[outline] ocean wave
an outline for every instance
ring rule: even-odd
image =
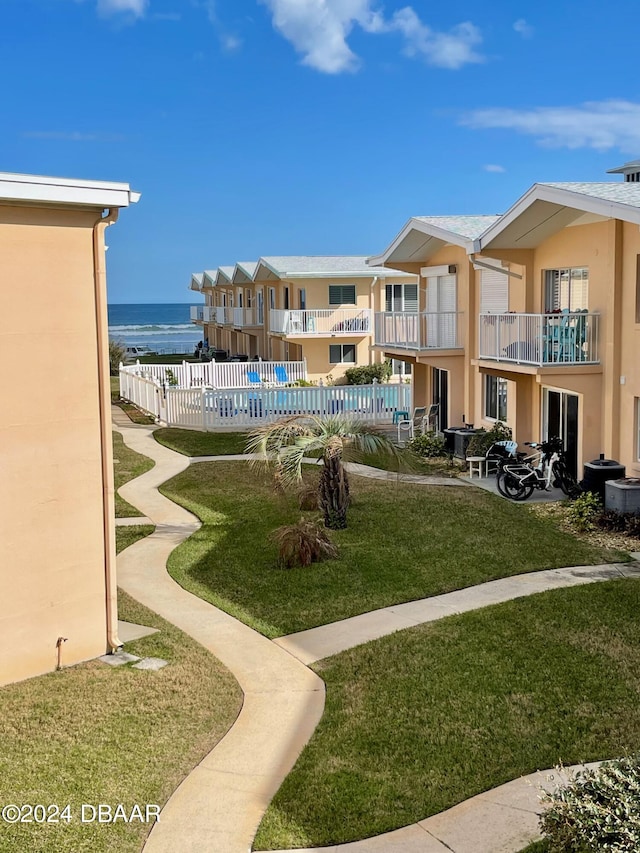
[[[109,333],[132,333],[141,334],[168,333],[180,333],[194,329],[194,324],[190,323],[182,324],[164,324],[116,325],[111,325],[108,327]]]

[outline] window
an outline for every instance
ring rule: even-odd
[[[545,271],[545,312],[549,313],[557,311],[567,310],[571,312],[588,309],[588,268],[568,268],[564,269],[550,270]]]
[[[636,397],[634,400],[635,404],[635,457],[637,461],[640,461],[640,398]]]
[[[418,288],[417,284],[387,284],[385,287],[385,312],[418,312]]]
[[[412,363],[400,360],[392,359],[391,362],[393,375],[407,376],[411,375],[412,369]]]
[[[354,305],[356,304],[356,289],[355,285],[329,285],[329,304],[330,306],[347,304]]]
[[[270,310],[274,310],[275,308],[275,304],[276,300],[275,297],[275,289],[273,288],[269,288],[269,306]]]
[[[507,380],[503,378],[489,375],[485,375],[484,396],[484,413],[486,418],[494,420],[505,421],[507,416]]]
[[[299,306],[300,310],[306,310],[306,288],[300,288],[299,293]]]
[[[329,360],[331,364],[350,363],[354,364],[356,361],[356,348],[354,344],[338,344],[329,346]]]
[[[289,287],[284,287],[284,310],[288,310],[290,306],[289,301]]]
[[[498,270],[493,270],[481,269],[480,297],[480,309],[481,313],[503,313],[508,311],[509,281],[507,270],[503,273]]]

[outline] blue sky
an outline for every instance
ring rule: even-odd
[[[627,0],[525,3],[509,1],[443,3],[359,0],[1,0],[0,57],[3,85],[0,170],[130,182],[143,196],[108,233],[109,302],[200,301],[186,290],[191,272],[270,254],[376,254],[384,249],[410,216],[504,212],[534,181],[608,180],[604,170],[640,156],[640,107],[635,4]]]

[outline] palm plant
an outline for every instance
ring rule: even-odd
[[[366,424],[342,415],[326,416],[294,415],[260,427],[250,433],[246,452],[257,453],[265,462],[275,464],[281,481],[287,484],[299,483],[302,478],[302,466],[305,456],[318,453],[323,465],[318,488],[318,503],[324,515],[324,526],[331,529],[344,529],[347,525],[347,511],[349,503],[349,482],[343,461],[360,461],[369,454],[380,453],[396,457],[399,452],[395,444],[383,434]]]

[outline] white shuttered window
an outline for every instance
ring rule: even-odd
[[[483,269],[481,275],[480,309],[481,313],[489,312],[494,313],[503,313],[508,311],[508,287],[509,277],[504,273]]]

